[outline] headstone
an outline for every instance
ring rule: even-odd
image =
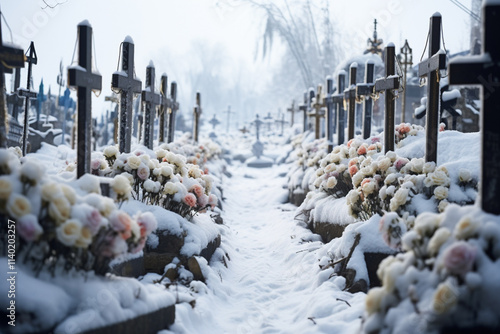
[[[230,122],[230,114],[234,113],[235,112],[231,111],[231,107],[229,104],[228,107],[226,111],[224,111],[222,112],[227,114],[226,132],[227,133],[229,132]]]
[[[309,113],[308,115],[315,118],[315,139],[320,139],[321,135],[321,128],[320,126],[321,118],[324,117],[324,110],[321,110],[326,106],[325,104],[322,93],[322,85],[318,85],[317,92],[314,99],[313,100],[311,106],[313,110],[314,108],[314,112]]]
[[[17,68],[24,67],[25,57],[23,49],[10,46],[4,45],[2,35],[2,27],[0,21],[0,147],[2,148],[7,147],[7,108],[5,96],[5,73],[12,73],[12,68]],[[1,17],[1,10],[0,15]]]
[[[77,88],[77,174],[78,178],[91,171],[91,147],[92,123],[91,90],[101,90],[102,86],[102,76],[92,72],[92,28],[87,21],[83,21],[78,26],[78,65],[68,67],[68,86],[71,88]]]
[[[12,106],[12,118],[16,121],[18,121],[19,110],[24,104],[24,99],[18,95],[18,90],[20,86],[20,80],[21,68],[16,68],[14,72],[14,88],[12,94],[10,94],[7,98],[7,103]]]
[[[337,107],[337,127],[336,125],[337,131],[337,145],[340,145],[344,144],[345,138],[345,116],[344,101],[345,79],[347,74],[344,70],[340,70],[338,74],[337,81],[337,94],[332,94],[332,101]]]
[[[158,137],[159,143],[165,142],[165,135],[166,121],[165,117],[168,112],[168,108],[170,107],[171,102],[168,96],[168,76],[164,73],[161,78],[160,90],[161,98],[159,114],[159,133]]]
[[[344,90],[344,98],[348,104],[348,141],[354,138],[355,134],[355,121],[356,99],[356,82],[357,68],[358,64],[355,62],[350,65],[350,72],[349,74],[350,86]]]
[[[427,90],[426,135],[426,139],[425,162],[437,162],[437,156],[438,131],[440,118],[439,115],[439,103],[440,99],[439,88],[439,71],[446,68],[446,55],[444,51],[440,51],[441,29],[441,14],[435,13],[430,19],[430,26],[428,59],[419,64],[419,77],[427,77]]]
[[[401,53],[398,56],[399,63],[403,66],[403,83],[404,87],[403,91],[401,111],[401,123],[405,123],[406,119],[405,115],[406,111],[406,101],[407,73],[408,69],[410,69],[413,64],[412,59],[412,50],[408,43],[406,39],[404,45],[400,50]]]
[[[374,83],[374,64],[372,60],[368,60],[365,65],[365,82],[356,85],[356,99],[362,99],[364,103],[363,108],[363,138],[366,139],[370,137],[371,133],[372,113],[373,105],[373,101],[370,95],[373,93]]]
[[[295,99],[294,101],[293,99],[292,104],[290,108],[287,108],[287,112],[290,112],[291,116],[291,120],[290,123],[292,128],[294,124],[295,107]]]
[[[333,150],[333,145],[334,123],[335,125],[334,116],[334,103],[332,98],[334,91],[333,83],[333,79],[329,75],[326,80],[327,86],[327,93],[325,98],[326,110],[325,118],[326,128],[326,138],[328,143],[327,154]]]
[[[496,215],[500,215],[500,205],[497,204],[500,197],[500,132],[498,126],[500,119],[498,108],[500,104],[500,66],[500,47],[498,40],[500,5],[497,1],[484,1],[482,11],[482,54],[465,58],[457,58],[451,61],[448,68],[449,81],[450,85],[481,85],[481,145],[481,158],[482,162],[479,188],[480,194],[479,198],[482,209],[487,212]]]
[[[121,46],[121,70],[113,73],[111,87],[118,94],[120,94],[120,99],[115,101],[119,104],[119,128],[118,135],[119,151],[129,153],[131,149],[132,119],[132,113],[134,94],[138,94],[141,93],[142,82],[135,78],[134,65],[134,44],[131,37],[127,35]]]
[[[263,156],[264,147],[263,143],[259,141],[260,135],[260,128],[264,122],[259,119],[259,115],[257,113],[256,118],[253,122],[253,125],[255,125],[256,131],[256,141],[252,147],[252,151],[255,156],[246,160],[246,164],[248,167],[259,168],[263,168],[270,167],[274,164],[272,160]]]
[[[167,142],[169,143],[173,142],[174,138],[175,130],[175,123],[176,113],[179,108],[179,104],[177,101],[177,84],[175,81],[171,83],[170,97],[171,95],[171,105],[169,109],[168,131],[167,138]]]
[[[195,106],[193,112],[193,139],[196,144],[199,140],[199,128],[200,116],[202,112],[201,103],[201,96],[200,92],[196,92],[196,99]]]
[[[145,88],[142,92],[143,111],[144,123],[143,144],[150,149],[154,148],[153,147],[154,127],[154,121],[156,114],[156,108],[160,103],[160,94],[155,92],[155,70],[152,60],[148,66],[147,65],[146,72]]]
[[[393,43],[389,43],[385,49],[385,68],[386,76],[383,78],[377,79],[375,83],[375,92],[385,92],[385,106],[384,129],[384,148],[386,154],[389,151],[394,151],[395,143],[395,97],[393,91],[394,90],[399,88],[399,77],[393,73],[395,73],[395,47]]]
[[[28,124],[29,116],[29,112],[30,98],[37,98],[37,93],[30,91],[31,87],[32,65],[37,63],[37,57],[35,47],[32,41],[29,48],[26,52],[30,54],[27,57],[28,66],[27,83],[27,89],[23,90],[19,89],[19,95],[25,97],[24,129],[23,134],[23,140],[22,151],[24,157],[28,152],[28,148],[29,122]]]

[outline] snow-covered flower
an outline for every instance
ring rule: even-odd
[[[170,179],[173,174],[173,169],[169,166],[165,166],[165,165],[161,167],[161,175]]]
[[[459,181],[462,183],[466,183],[470,181],[472,177],[471,178],[471,173],[468,169],[464,169],[462,167],[459,171]]]
[[[443,200],[447,198],[448,198],[448,188],[443,186],[439,186],[434,189],[434,195],[437,200]]]
[[[105,156],[108,158],[117,158],[119,153],[118,148],[115,146],[109,146],[105,148],[103,152],[104,156]]]
[[[99,230],[104,224],[104,220],[101,215],[98,209],[91,206],[86,203],[83,203],[75,205],[71,208],[71,217],[80,221],[84,226],[88,227],[92,235],[92,236],[96,235]]]
[[[398,189],[394,195],[394,196],[390,201],[390,210],[392,211],[396,211],[399,207],[407,203],[409,193],[409,189],[405,188],[401,188],[399,189]]]
[[[458,289],[447,280],[444,282],[439,284],[433,298],[433,302],[432,307],[435,313],[440,315],[447,313],[457,304],[458,300]]]
[[[377,186],[376,182],[373,179],[369,178],[364,180],[363,180],[361,184],[361,189],[364,195],[367,196],[371,194],[376,190]]]
[[[436,166],[435,162],[426,162],[423,167],[422,172],[423,170],[423,173],[427,174],[431,173],[435,171]]]
[[[383,172],[387,171],[390,166],[391,166],[392,162],[390,158],[387,157],[383,157],[377,161],[377,166],[379,170]]]
[[[129,181],[125,176],[121,175],[116,175],[110,183],[112,189],[116,194],[122,198],[127,199],[130,197],[131,191],[132,189]]]
[[[49,202],[55,198],[60,196],[63,195],[62,191],[59,184],[54,182],[47,182],[49,183],[44,183],[41,188],[41,196],[44,201]]]
[[[73,205],[76,203],[77,196],[76,198],[76,193],[72,187],[65,184],[60,184],[59,186],[63,194],[72,206]]]
[[[472,237],[477,234],[479,229],[480,225],[479,221],[470,216],[465,216],[455,225],[454,234],[455,238],[460,240],[465,239]]]
[[[389,158],[393,163],[397,158],[397,156],[395,152],[391,151],[390,151],[388,152],[387,152],[385,156]]]
[[[77,181],[80,188],[84,191],[88,193],[93,193],[100,194],[100,182],[99,177],[89,174],[85,174]]]
[[[149,177],[150,173],[150,169],[147,167],[143,165],[139,165],[141,166],[137,169],[137,175],[141,180],[145,180]]]
[[[352,178],[357,172],[358,174],[358,167],[355,165],[353,165],[349,167],[349,173],[351,176]]]
[[[207,194],[202,194],[202,196],[198,197],[198,205],[203,208],[207,206],[209,201],[209,196],[205,195]]]
[[[450,182],[449,178],[447,174],[444,170],[440,170],[439,168],[432,173],[428,174],[428,175],[424,182],[427,187],[434,186],[432,185],[441,186],[449,186]]]
[[[24,196],[19,194],[11,194],[7,202],[6,208],[9,215],[14,218],[19,218],[28,214],[31,212],[31,204],[28,199]]]
[[[134,183],[134,179],[133,175],[127,172],[124,172],[120,174],[122,176],[128,179],[130,185],[132,186]]]
[[[28,214],[19,218],[16,225],[16,230],[20,237],[24,239],[25,241],[30,242],[37,240],[39,236],[43,233],[43,229],[40,225],[36,216],[32,214]]]
[[[447,200],[442,200],[439,202],[438,209],[438,210],[440,213],[445,211],[446,207],[450,204]]]
[[[414,158],[411,160],[410,169],[411,171],[417,174],[421,174],[423,171],[424,166],[425,164],[425,160],[422,158]]]
[[[456,275],[464,275],[471,270],[473,265],[475,261],[477,251],[475,247],[471,245],[464,241],[459,241],[454,243],[446,249],[443,255],[443,265],[449,273]]]
[[[209,196],[209,200],[208,204],[212,207],[212,209],[216,206],[217,206],[218,203],[218,199],[216,195],[214,194],[210,194]]]
[[[408,159],[404,158],[400,158],[396,160],[394,164],[395,168],[399,171],[400,170],[409,162]]]
[[[27,182],[33,185],[34,185],[41,179],[44,172],[42,165],[32,160],[27,160],[21,165],[20,172],[21,179],[23,182]]]
[[[399,217],[397,213],[389,212],[384,215],[380,220],[379,225],[379,229],[382,234],[382,236],[387,245],[392,248],[397,249],[401,248],[401,239],[403,235],[407,229],[404,220]]]
[[[331,177],[327,180],[325,188],[328,189],[333,189],[337,184],[337,179],[335,177]]]
[[[353,189],[347,194],[346,199],[346,204],[350,206],[351,205],[355,205],[358,201],[360,198],[360,193],[355,189]]]
[[[112,229],[117,232],[121,235],[122,239],[126,240],[130,238],[132,234],[131,227],[132,229],[132,220],[128,214],[120,210],[116,210],[118,211],[113,212],[109,218],[109,223]]]
[[[80,230],[80,234],[78,238],[75,242],[75,246],[81,248],[87,248],[92,242],[92,233],[89,227],[85,226],[83,226]]]
[[[440,227],[434,234],[429,241],[427,248],[429,255],[434,256],[439,252],[439,250],[444,243],[448,240],[451,235],[451,231],[448,228],[444,227]]]
[[[204,190],[202,186],[198,184],[195,184],[190,187],[189,191],[195,194],[197,198],[198,197],[200,197],[203,193],[204,195]]]
[[[418,215],[415,221],[414,231],[415,231],[421,236],[429,236],[433,235],[434,231],[439,227],[440,221],[439,215],[429,212],[425,212],[419,215]]]
[[[387,293],[385,289],[382,287],[375,287],[371,289],[370,289],[367,294],[365,300],[365,309],[368,314],[369,315],[374,313],[378,311],[380,308],[382,300]]]
[[[99,159],[93,159],[91,162],[91,169],[94,170],[99,170],[101,166],[101,160]]]
[[[139,213],[135,218],[140,228],[140,231],[141,237],[146,236],[152,232],[153,231],[157,229],[157,221],[154,215],[150,212],[142,212],[144,213]]]
[[[132,155],[127,158],[127,166],[131,168],[133,170],[138,169],[141,164],[141,160],[138,156]]]
[[[192,207],[196,206],[197,202],[197,198],[191,193],[189,193],[185,195],[182,200],[184,203],[190,207]]]
[[[178,191],[178,189],[175,183],[171,182],[167,182],[164,186],[163,191],[163,193],[169,195],[173,195],[177,193]]]
[[[153,181],[149,179],[144,182],[144,190],[151,193],[157,193],[159,190],[160,186],[159,182],[157,182]]]
[[[4,176],[0,176],[0,200],[4,200],[8,199],[11,194],[12,190],[12,185],[11,180],[9,176],[3,175]]]
[[[60,196],[55,198],[49,203],[48,210],[49,215],[56,223],[60,223],[66,221],[70,216],[71,210],[71,206],[68,200],[64,196]]]
[[[74,246],[81,234],[82,225],[81,222],[75,219],[69,219],[59,226],[56,230],[56,235],[58,240],[63,244],[70,247]]]

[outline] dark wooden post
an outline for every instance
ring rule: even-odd
[[[350,65],[350,74],[349,72],[350,85],[344,92],[344,98],[348,103],[348,136],[347,140],[353,139],[355,135],[355,122],[356,116],[355,118],[356,102],[355,100],[356,96],[356,82],[357,68],[358,64],[355,62]]]
[[[401,53],[398,56],[400,63],[403,67],[403,83],[404,87],[402,99],[401,116],[401,121],[403,124],[406,120],[405,116],[406,110],[406,98],[407,76],[407,72],[409,67],[410,69],[413,64],[412,59],[412,49],[409,45],[408,41],[406,39],[404,45],[400,50]]]
[[[160,91],[161,97],[159,117],[159,143],[163,143],[165,140],[165,135],[166,121],[165,117],[168,112],[168,108],[170,107],[171,102],[168,96],[168,78],[166,74],[163,74],[161,78]]]
[[[385,49],[385,70],[386,74],[385,78],[377,79],[375,83],[375,92],[385,92],[385,102],[384,147],[384,152],[394,151],[395,143],[395,97],[393,91],[394,90],[399,88],[399,80],[398,76],[394,75],[395,71],[395,47],[393,43],[389,43]]]
[[[77,112],[78,116],[77,125],[77,177],[79,178],[86,173],[90,173],[92,130],[91,90],[101,90],[102,86],[102,77],[98,74],[92,73],[92,28],[87,21],[83,21],[78,26],[78,66],[72,66],[68,68],[68,86],[71,88],[77,88]]]
[[[483,3],[482,14],[483,19],[482,42],[482,55],[452,60],[449,65],[449,84],[454,85],[481,85],[481,113],[481,159],[482,163],[479,189],[481,206],[483,210],[491,214],[500,215],[500,206],[498,202],[500,195],[500,132],[498,126],[500,122],[500,115],[497,110],[500,103],[500,46],[498,40],[500,9],[500,3],[493,1],[487,1]]]
[[[37,57],[35,47],[32,41],[29,48],[26,52],[30,54],[27,57],[28,66],[27,83],[26,90],[19,89],[19,95],[25,97],[25,111],[24,124],[23,141],[22,152],[24,157],[28,153],[29,127],[28,118],[29,120],[29,112],[30,98],[37,98],[37,93],[30,91],[31,87],[32,65],[37,63]]]
[[[112,81],[111,85],[113,90],[118,94],[120,94],[119,105],[119,117],[118,115],[119,124],[118,139],[120,152],[130,152],[131,148],[132,120],[132,113],[134,94],[139,94],[141,91],[142,81],[135,79],[134,66],[134,44],[132,39],[128,35],[122,44],[121,65],[121,71],[115,72],[112,76]]]
[[[193,112],[193,138],[196,143],[199,141],[199,119],[202,112],[201,103],[201,96],[200,92],[196,92],[196,101],[195,106]]]
[[[18,121],[19,109],[21,107],[24,105],[24,99],[20,96],[18,92],[20,85],[21,68],[16,68],[14,72],[14,89],[12,93],[12,94],[7,97],[7,103],[12,106],[12,117],[16,122]]]
[[[329,75],[326,80],[327,89],[327,93],[325,99],[326,110],[325,119],[326,137],[328,142],[328,146],[327,153],[332,152],[333,146],[334,120],[333,113],[334,105],[332,96],[334,91],[333,83],[333,79]]]
[[[144,111],[143,115],[144,119],[143,144],[150,149],[154,148],[153,147],[154,129],[154,121],[156,114],[156,108],[160,103],[160,94],[155,92],[155,70],[152,60],[146,69],[146,75],[145,88],[142,92],[142,98]]]
[[[324,111],[321,110],[326,106],[323,99],[322,92],[322,85],[318,85],[317,92],[311,106],[314,111],[314,112],[309,113],[309,117],[310,116],[315,118],[315,139],[319,139],[321,135],[321,131],[320,126],[321,117],[324,117]]]
[[[439,113],[440,90],[439,89],[439,70],[446,68],[446,56],[444,51],[440,52],[441,22],[441,14],[435,13],[430,19],[430,30],[428,59],[419,64],[419,77],[427,76],[427,96],[426,119],[426,139],[425,162],[437,162],[438,132],[440,118]]]
[[[343,144],[345,140],[345,116],[344,101],[345,79],[347,74],[344,70],[340,70],[338,74],[337,81],[337,94],[332,94],[332,102],[337,105],[337,127],[336,125],[337,131],[337,145]]]
[[[7,108],[5,94],[5,73],[12,73],[12,69],[24,67],[25,57],[23,49],[21,49],[4,45],[2,37],[2,27],[0,21],[0,148],[4,148],[7,147],[7,131],[8,127],[7,122]],[[1,10],[0,15],[1,17]]]
[[[167,137],[167,141],[168,143],[173,142],[174,138],[175,128],[175,122],[176,112],[179,108],[179,104],[177,101],[177,84],[175,81],[171,83],[170,97],[171,95],[171,105],[169,109],[168,131]]]
[[[373,105],[373,101],[371,95],[373,92],[374,82],[374,64],[372,60],[368,60],[365,65],[365,83],[357,84],[356,89],[356,98],[363,99],[364,104],[363,107],[363,138],[366,139],[370,137],[371,133],[372,111]]]
[[[303,112],[303,132],[306,132],[307,130],[307,113],[308,109],[307,104],[308,98],[308,94],[307,90],[304,94],[303,104],[299,105],[299,110]]]
[[[292,104],[290,108],[287,108],[287,111],[291,113],[291,127],[293,127],[294,123],[295,106],[295,99],[294,101],[293,99]]]

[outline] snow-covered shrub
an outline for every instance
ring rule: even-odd
[[[404,235],[402,245],[405,252],[387,258],[380,265],[377,273],[383,284],[381,287],[371,289],[366,298],[366,309],[364,325],[364,331],[368,333],[438,333],[445,328],[500,328],[500,301],[497,292],[500,288],[498,277],[500,273],[500,218],[483,212],[478,207],[472,206],[461,207],[451,203],[441,214],[431,213],[423,213],[416,218],[414,229]]]
[[[88,174],[70,183],[63,183],[46,175],[44,170],[36,160],[28,158],[21,159],[11,150],[0,149],[0,215],[12,220],[16,230],[16,243],[21,257],[32,263],[38,272],[45,266],[53,271],[59,265],[63,265],[65,269],[94,270],[99,274],[105,273],[111,260],[122,254],[141,251],[148,236],[156,227],[156,219],[151,215],[139,213],[133,217],[118,209],[112,199],[101,196],[98,177]],[[0,228],[3,236],[7,234],[8,225],[2,224]],[[122,195],[127,196],[125,186]]]

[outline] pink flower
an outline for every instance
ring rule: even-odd
[[[141,237],[145,237],[157,228],[157,221],[154,215],[150,212],[143,212],[145,213],[140,213],[136,218],[138,225],[139,223]]]
[[[216,205],[217,207],[218,201],[218,199],[216,195],[214,194],[210,194],[208,204],[212,207],[210,208],[214,209]]]
[[[347,147],[350,148],[354,140],[355,139],[352,139],[347,142]]]
[[[198,198],[200,197],[204,194],[204,190],[202,186],[198,184],[194,184],[189,190],[189,191],[194,193]]]
[[[365,155],[367,152],[366,146],[364,145],[363,145],[359,147],[357,151],[357,154],[360,155]]]
[[[98,159],[96,159],[91,161],[91,169],[96,170],[100,169],[101,163],[102,162]]]
[[[37,217],[32,214],[28,214],[21,217],[18,221],[16,225],[16,229],[18,234],[27,242],[31,242],[37,239],[43,232],[43,228],[39,225]]]
[[[445,130],[445,124],[444,123],[440,123],[439,128],[439,132],[444,132]]]
[[[355,175],[358,171],[358,167],[356,165],[352,165],[354,166],[349,167],[349,173],[351,176],[351,177]]]
[[[102,217],[100,213],[97,209],[93,208],[87,213],[86,217],[85,226],[87,226],[90,230],[92,234],[92,236],[95,236],[99,230],[101,226],[102,221]]]
[[[380,142],[380,138],[376,137],[372,137],[371,139],[371,143],[374,144],[378,142]]]
[[[408,159],[404,158],[399,158],[397,161],[396,159],[395,166],[398,171],[408,163]]]
[[[350,160],[348,166],[349,167],[350,167],[358,163],[358,158],[354,158]]]
[[[475,261],[476,253],[476,248],[464,241],[454,242],[447,250],[446,248],[443,258],[444,267],[448,270],[449,273],[456,275],[464,275],[471,270],[473,265]]]
[[[368,148],[369,151],[377,150],[377,146],[375,144],[371,144]]]
[[[198,205],[203,208],[204,207],[208,205],[209,198],[206,194],[202,194],[202,196],[198,197]]]
[[[197,202],[196,196],[191,193],[188,193],[182,200],[184,203],[190,207],[192,207],[196,206]]]
[[[399,129],[399,133],[402,135],[406,134],[406,133],[410,132],[411,128],[410,127],[408,124],[402,123],[401,125],[400,123]]]
[[[110,216],[109,220],[111,228],[115,231],[121,234],[122,239],[126,240],[132,236],[131,227],[132,222],[130,216],[126,213],[122,211],[116,211]]]
[[[141,180],[145,180],[149,177],[150,173],[150,169],[145,166],[140,166],[137,171],[137,175]]]

